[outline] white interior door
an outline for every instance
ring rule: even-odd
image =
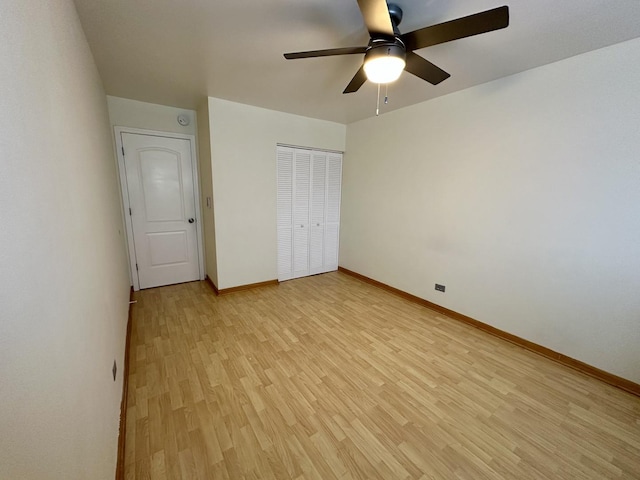
[[[196,217],[194,178],[191,143],[188,139],[173,138],[123,132],[121,135],[134,245],[137,271],[132,272],[138,276],[140,289],[196,280],[200,279]]]

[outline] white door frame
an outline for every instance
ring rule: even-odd
[[[200,280],[205,280],[205,273],[203,247],[203,234],[200,204],[199,177],[198,163],[195,136],[184,134],[116,126],[114,130],[122,199],[123,211],[123,217],[125,221],[126,233],[130,265],[130,274],[135,292],[139,290],[139,278],[136,269],[136,260],[133,233],[133,228],[131,215],[129,215],[130,207],[123,150],[122,133],[126,133],[171,138],[189,140],[191,151],[191,158],[194,186],[194,197],[196,221],[196,235],[198,247],[198,254],[199,276]]]

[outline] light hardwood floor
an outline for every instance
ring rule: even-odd
[[[640,478],[640,399],[525,350],[338,272],[290,281],[277,286],[216,297],[204,281],[137,292],[133,312],[125,464],[127,479],[407,479],[557,479]]]

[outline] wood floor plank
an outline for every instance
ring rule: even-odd
[[[341,273],[337,272],[285,282],[279,286],[216,297],[203,281],[136,292],[133,310],[125,455],[125,479],[177,480],[198,479],[450,479],[455,478],[490,479],[623,479],[640,478],[640,399],[582,374]]]

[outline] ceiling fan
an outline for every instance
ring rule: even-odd
[[[367,46],[339,48],[291,53],[284,54],[285,59],[294,59],[353,54],[364,54],[364,62],[343,92],[344,94],[355,92],[364,84],[367,79],[375,83],[389,83],[396,80],[404,70],[434,85],[438,84],[448,78],[450,74],[413,52],[423,48],[504,28],[509,25],[509,10],[507,5],[450,21],[430,26],[407,33],[401,34],[398,28],[403,16],[402,10],[398,5],[391,3],[387,5],[386,0],[357,0],[371,39]]]

